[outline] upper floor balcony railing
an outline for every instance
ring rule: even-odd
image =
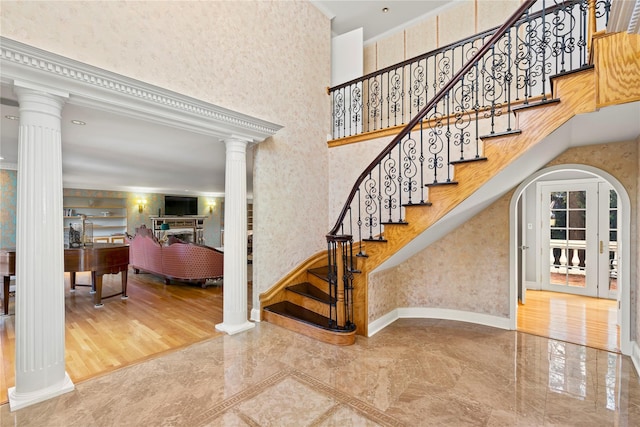
[[[528,102],[532,98],[544,97],[550,90],[549,77],[583,67],[588,63],[588,43],[591,32],[605,28],[611,5],[611,0],[548,1],[536,3],[527,16],[492,49],[492,54],[474,68],[462,86],[470,88],[467,92],[458,94],[459,102],[471,105],[477,114],[488,116],[497,109]],[[332,100],[332,126],[334,139],[406,125],[495,32],[497,27],[383,69],[329,89]],[[455,114],[460,108],[453,103],[448,113]],[[589,14],[589,4],[595,13]]]

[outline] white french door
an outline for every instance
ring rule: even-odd
[[[540,279],[541,289],[604,298],[617,298],[616,274],[617,252],[617,201],[616,194],[607,183],[594,179],[557,182],[552,183],[546,182],[538,183],[538,191],[541,203],[540,213],[541,217],[540,258],[541,272]]]

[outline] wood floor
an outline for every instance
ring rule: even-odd
[[[617,324],[617,302],[613,300],[595,298],[555,292],[527,290],[526,294],[525,305],[518,304],[518,312],[517,327],[519,331],[614,352],[620,352],[619,326]]]
[[[115,370],[127,365],[138,363],[166,352],[184,347],[221,334],[215,330],[215,324],[222,322],[222,308],[223,294],[221,285],[210,286],[204,290],[199,286],[175,283],[167,286],[162,279],[149,274],[134,274],[130,271],[128,277],[128,300],[121,300],[119,296],[103,300],[105,307],[94,309],[88,287],[78,287],[75,293],[69,292],[69,275],[65,274],[66,370],[75,383]],[[7,388],[15,385],[14,378],[15,354],[14,331],[15,322],[13,298],[10,298],[9,316],[0,316],[0,349],[2,356],[0,367],[0,403],[8,402]],[[104,275],[103,296],[120,291],[120,275]],[[81,283],[89,283],[89,274],[79,273],[77,281]]]

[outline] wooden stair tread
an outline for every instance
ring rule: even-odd
[[[435,182],[424,184],[425,187],[448,186],[449,185],[456,185],[459,183],[456,181],[438,181],[440,182]]]
[[[348,332],[331,326],[331,321],[329,318],[287,301],[282,301],[263,308],[264,310],[298,321],[305,323],[312,326],[337,333]]]
[[[286,301],[282,301],[264,308],[264,320],[277,325],[301,334],[326,343],[342,346],[351,345],[355,342],[355,334],[356,330],[355,325],[350,329],[337,329],[329,327],[330,321],[327,317],[320,315],[290,302]]]
[[[335,298],[331,298],[328,294],[319,289],[308,282],[305,282],[290,286],[289,285],[286,289],[290,291],[326,304],[330,304],[335,301]]]
[[[328,275],[329,277],[329,271],[328,266],[324,266],[322,267],[312,268],[307,270],[307,272],[319,278],[328,282],[329,280]]]

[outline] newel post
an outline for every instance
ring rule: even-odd
[[[587,52],[591,52],[592,46],[593,37],[597,30],[596,15],[596,0],[588,0],[588,15],[587,20],[588,18],[587,29]]]
[[[340,241],[337,242],[336,263],[336,282],[337,287],[336,298],[336,312],[337,326],[341,328],[345,327],[346,323],[345,308],[345,261],[344,257],[345,251],[345,242]]]

